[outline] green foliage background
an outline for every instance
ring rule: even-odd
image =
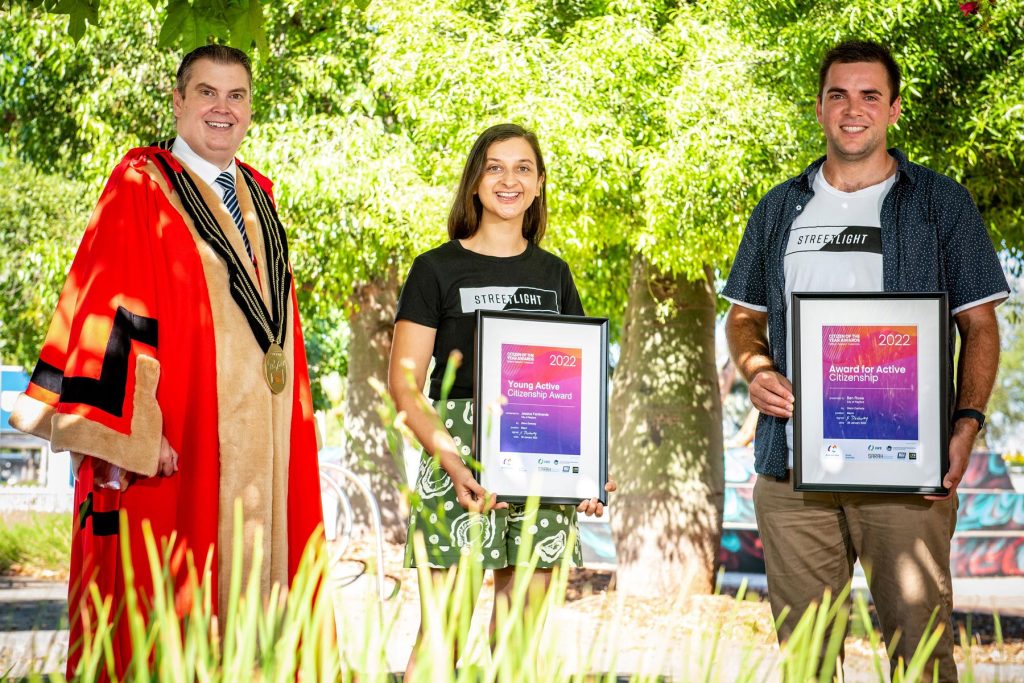
[[[14,360],[29,368],[33,367],[41,344],[41,337],[54,311],[61,286],[91,209],[88,200],[90,192],[87,184],[44,174],[32,166],[11,158],[0,151],[0,241],[7,256],[0,258],[0,283],[4,304],[1,315],[0,353],[5,361]]]
[[[978,16],[963,16],[953,0],[855,0],[845,3],[781,0],[675,2],[630,0],[427,0],[421,3],[234,0],[96,3],[56,3],[3,3],[0,25],[0,173],[5,254],[0,265],[0,355],[30,367],[64,272],[104,178],[128,147],[174,134],[168,99],[180,51],[211,37],[255,47],[255,123],[239,155],[270,174],[291,235],[291,247],[313,361],[319,371],[345,371],[344,344],[354,285],[406,268],[413,254],[444,241],[444,217],[464,158],[476,134],[492,123],[514,119],[538,131],[547,158],[552,219],[548,247],[570,261],[589,313],[622,320],[630,259],[640,254],[661,272],[699,278],[707,265],[724,277],[750,209],[762,193],[824,152],[814,113],[817,62],[828,47],[846,36],[875,38],[891,46],[905,70],[904,116],[892,137],[912,158],[963,181],[979,201],[997,246],[1019,256],[1024,240],[1024,183],[1019,149],[1024,138],[1024,1],[983,2]]]

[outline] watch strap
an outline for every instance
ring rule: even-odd
[[[954,424],[964,418],[970,418],[976,420],[979,426],[979,431],[983,428],[986,420],[985,414],[977,410],[967,408],[955,410],[952,416],[952,423]]]

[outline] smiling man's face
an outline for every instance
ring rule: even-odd
[[[183,92],[176,89],[172,95],[177,132],[197,155],[224,170],[234,157],[251,122],[251,97],[249,77],[244,67],[235,63],[223,64],[200,58],[194,64]]]
[[[869,62],[835,63],[829,69],[816,110],[818,120],[826,137],[829,157],[851,162],[886,154],[887,128],[898,121],[901,111],[900,97],[892,97],[887,71],[881,63]]]

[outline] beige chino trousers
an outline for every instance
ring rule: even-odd
[[[763,542],[770,604],[776,620],[787,605],[791,610],[777,633],[781,643],[787,639],[809,605],[819,603],[826,588],[836,595],[851,581],[855,559],[861,560],[887,645],[898,638],[891,663],[893,668],[900,658],[909,663],[935,608],[939,607],[935,623],[945,628],[925,674],[930,681],[933,662],[938,662],[941,681],[957,681],[951,628],[952,594],[950,567],[950,540],[955,528],[957,503],[954,498],[934,502],[914,494],[818,493],[794,491],[792,482],[759,475],[754,486],[753,500],[759,533]]]

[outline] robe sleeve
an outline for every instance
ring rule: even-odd
[[[146,160],[130,155],[112,172],[74,259],[27,390],[18,398],[10,423],[15,427],[50,441],[52,449],[97,457],[133,472],[152,477],[157,471],[163,417],[156,396],[160,372],[154,268],[162,256],[157,238],[162,227],[153,208],[157,186],[137,167]]]

